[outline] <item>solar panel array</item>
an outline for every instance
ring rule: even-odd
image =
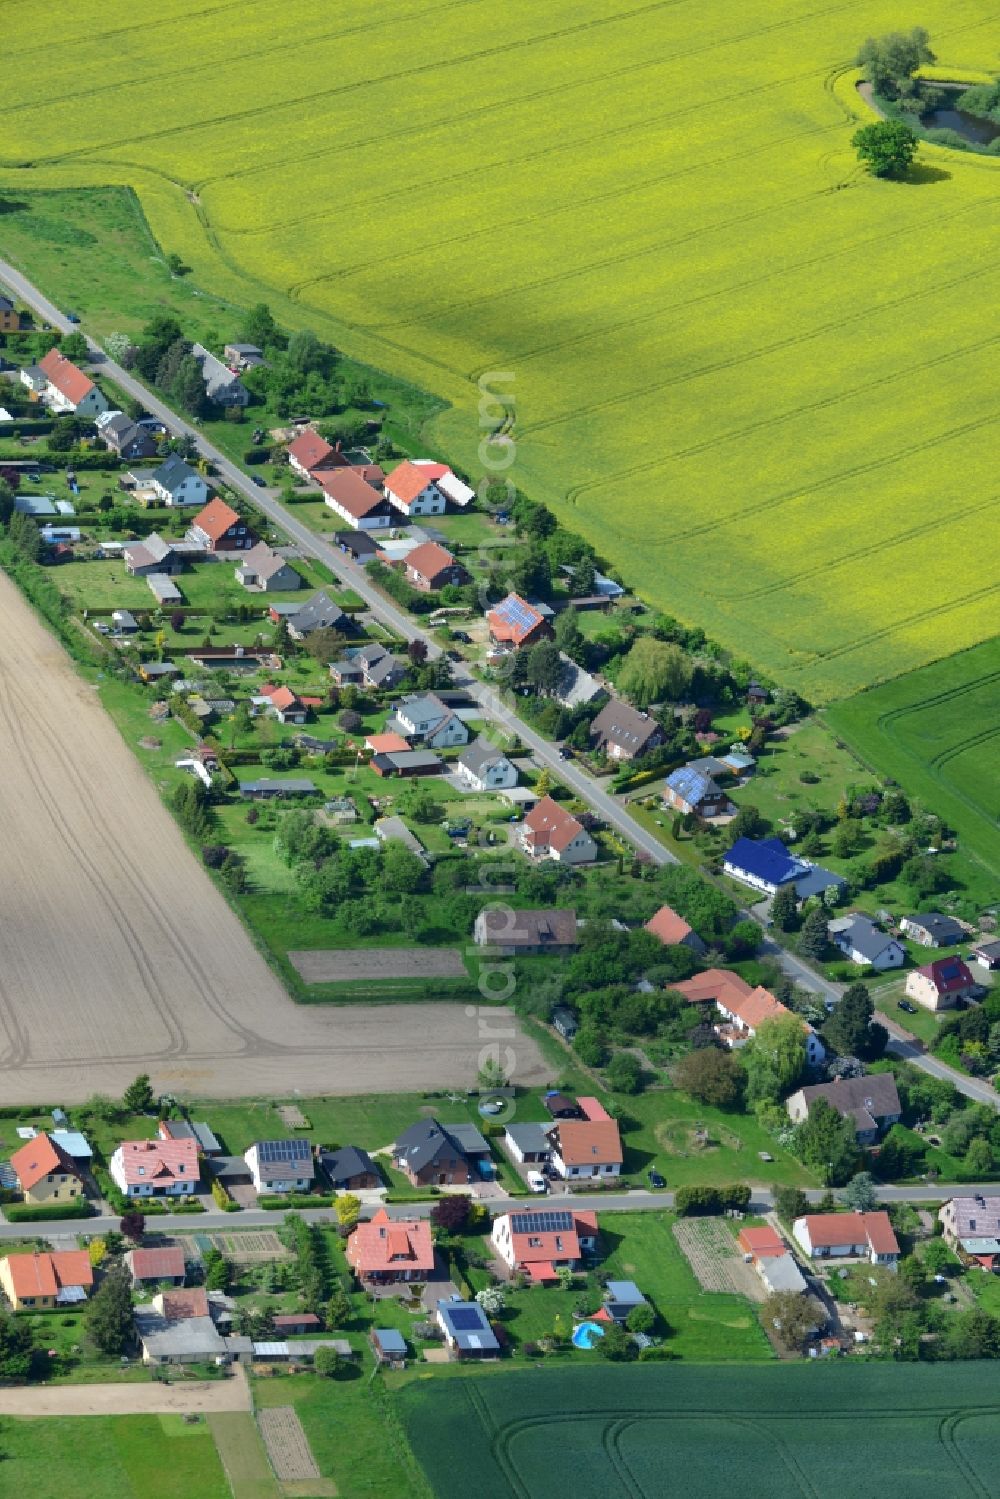
[[[467,1306],[448,1307],[448,1316],[456,1331],[475,1331],[481,1329],[483,1317],[478,1308]]]
[[[309,1141],[304,1139],[288,1139],[284,1140],[273,1140],[258,1142],[258,1154],[260,1161],[268,1163],[300,1161],[309,1159],[311,1155],[311,1147]]]
[[[537,612],[517,597],[511,596],[504,600],[497,606],[496,611],[504,620],[516,629],[528,630],[533,627],[539,617]]]
[[[511,1229],[515,1233],[550,1232],[571,1232],[573,1227],[573,1215],[567,1210],[543,1211],[511,1215]]]

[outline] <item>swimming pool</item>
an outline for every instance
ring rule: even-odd
[[[604,1336],[604,1329],[599,1323],[589,1320],[576,1326],[571,1337],[572,1344],[577,1348],[588,1350],[592,1348],[596,1340]]]

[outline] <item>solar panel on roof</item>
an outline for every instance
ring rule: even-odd
[[[259,1159],[264,1162],[275,1162],[308,1159],[311,1153],[311,1147],[309,1141],[302,1139],[289,1139],[258,1142],[258,1149]]]
[[[482,1323],[482,1316],[477,1308],[466,1306],[459,1306],[448,1309],[449,1316],[454,1328],[459,1331],[468,1331],[481,1329]]]
[[[567,1210],[543,1211],[511,1215],[511,1228],[514,1233],[549,1232],[567,1232],[572,1230],[573,1224],[572,1214]]]

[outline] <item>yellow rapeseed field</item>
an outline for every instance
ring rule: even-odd
[[[283,319],[313,325],[353,354],[413,379],[453,403],[428,437],[477,475],[479,376],[509,370],[517,405],[515,481],[592,539],[646,595],[817,699],[835,698],[975,642],[997,628],[998,306],[1000,160],[923,147],[911,181],[880,184],[861,175],[849,139],[865,108],[855,93],[852,57],[865,35],[919,22],[929,29],[944,72],[967,78],[997,62],[997,31],[978,0],[930,0],[913,16],[882,0],[546,0],[394,0],[393,4],[168,0],[154,9],[108,0],[94,13],[57,0],[44,7],[7,6],[0,132],[0,187],[131,183],[162,246],[182,253],[203,285],[237,301],[268,299]]]

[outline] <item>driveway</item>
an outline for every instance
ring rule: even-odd
[[[236,1365],[232,1377],[213,1381],[202,1381],[173,1385],[151,1379],[150,1383],[109,1383],[88,1385],[0,1387],[0,1416],[44,1417],[57,1416],[99,1416],[145,1414],[203,1414],[221,1412],[245,1412],[251,1409],[250,1391],[243,1369]]]

